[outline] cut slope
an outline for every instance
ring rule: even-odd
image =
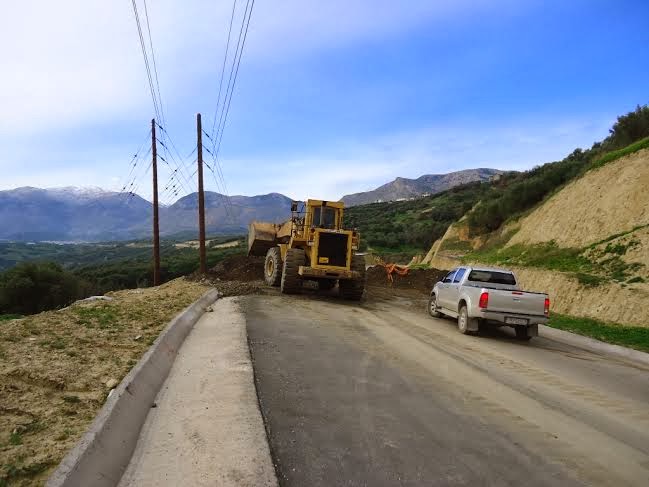
[[[649,224],[649,196],[646,191],[649,186],[649,149],[644,149],[588,172],[584,176],[569,184],[522,220],[520,229],[506,245],[543,243],[553,241],[561,247],[580,248],[607,239],[613,235],[628,232],[637,227]]]

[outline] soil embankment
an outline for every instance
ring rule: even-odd
[[[579,248],[608,238],[613,235],[629,231],[636,227],[649,224],[649,207],[647,193],[649,185],[649,149],[645,149],[588,172],[582,177],[569,184],[521,221],[520,229],[507,244],[531,244],[553,241],[561,247]]]
[[[40,485],[82,435],[104,403],[111,389],[117,385],[154,341],[172,317],[201,296],[206,290],[206,286],[180,278],[154,288],[137,289],[108,293],[108,299],[80,301],[63,310],[47,312],[3,323],[0,329],[0,485]]]

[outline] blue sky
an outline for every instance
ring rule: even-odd
[[[347,193],[371,189],[398,176],[411,177],[475,167],[522,169],[564,157],[576,147],[585,147],[604,137],[617,116],[649,101],[649,2],[643,0],[493,1],[281,0],[257,0],[221,150],[222,169],[229,193],[250,195],[278,191],[295,198],[316,197],[336,199]],[[130,158],[145,138],[153,112],[130,1],[85,1],[47,2],[28,0],[5,6],[0,23],[0,39],[5,51],[0,60],[0,190],[20,186],[95,186],[119,190],[127,179]],[[148,0],[168,131],[183,156],[195,146],[195,113],[201,111],[209,127],[214,112],[232,2]],[[141,175],[140,193],[149,197],[147,176]],[[222,189],[208,176],[207,189]],[[170,177],[163,166],[160,185]],[[240,16],[245,0],[238,0]]]

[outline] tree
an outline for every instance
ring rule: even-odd
[[[88,288],[87,283],[63,269],[60,265],[49,262],[25,262],[18,265],[0,275],[0,312],[7,313],[31,314],[68,305],[72,302],[84,296]]]

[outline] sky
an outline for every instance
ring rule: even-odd
[[[649,102],[649,3],[645,0],[452,0],[327,0],[256,0],[219,153],[223,182],[206,169],[205,189],[243,195],[279,192],[298,200],[310,197],[335,200],[349,193],[370,190],[399,176],[410,178],[477,167],[522,170],[560,159],[578,147],[584,148],[605,137],[617,116]],[[150,123],[154,113],[131,0],[64,0],[59,2],[2,0],[0,27],[0,188],[86,186],[118,191],[133,179],[141,196],[151,198],[151,173],[145,173]],[[201,112],[205,129],[211,135],[233,1],[204,0],[148,0],[147,4],[165,121],[162,137],[176,161],[184,163],[182,183],[174,183],[170,174],[176,163],[160,162],[161,198],[166,204],[195,189],[196,113]],[[236,41],[247,0],[236,0],[232,45]],[[143,0],[137,1],[140,20],[145,23]],[[178,185],[178,195],[169,192],[168,181]],[[130,161],[142,145],[134,171]],[[226,62],[226,85],[232,55]],[[205,161],[214,166],[209,152]]]

